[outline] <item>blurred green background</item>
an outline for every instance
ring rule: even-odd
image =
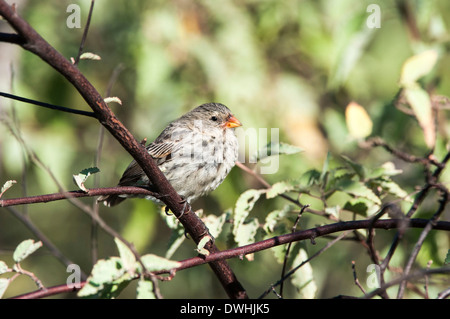
[[[91,25],[84,50],[102,56],[100,61],[81,60],[79,68],[101,93],[105,94],[115,71],[120,71],[109,94],[120,98],[124,105],[110,104],[113,111],[138,139],[153,140],[169,122],[197,105],[212,101],[225,103],[246,128],[279,128],[280,141],[304,148],[304,153],[280,157],[278,172],[263,177],[271,183],[298,176],[312,168],[321,169],[328,152],[346,155],[369,167],[376,167],[391,159],[404,173],[396,181],[409,192],[423,184],[422,167],[397,161],[382,149],[364,150],[349,136],[345,123],[345,106],[354,100],[366,109],[374,124],[373,135],[380,136],[393,146],[420,156],[428,153],[421,130],[414,119],[396,109],[392,102],[399,89],[398,83],[402,65],[407,58],[428,48],[437,49],[440,55],[438,65],[424,83],[437,94],[450,95],[449,56],[450,1],[436,1],[272,0],[199,1],[185,0],[157,1],[98,0],[95,4]],[[4,196],[9,198],[58,192],[58,188],[48,174],[25,155],[24,147],[10,132],[8,125],[12,126],[66,189],[75,189],[71,175],[95,164],[100,128],[94,119],[49,110],[1,98],[0,103],[0,184],[12,179],[18,182]],[[78,109],[89,110],[75,89],[63,78],[37,57],[13,45],[0,43],[0,90],[41,101]],[[28,214],[35,225],[70,259],[89,274],[91,267],[91,220],[77,208],[65,201],[14,208]],[[51,44],[67,58],[76,56],[91,1],[48,1],[17,1],[17,11]],[[164,255],[170,233],[153,203],[142,200],[128,200],[113,209],[100,207],[100,213],[107,223],[136,245],[139,252]],[[315,296],[326,299],[340,294],[355,295],[362,294],[353,283],[351,261],[355,259],[363,283],[367,275],[365,270],[370,261],[365,249],[359,243],[342,241],[311,263],[319,289]],[[207,265],[179,272],[172,281],[159,284],[165,298],[198,298],[227,297]],[[269,250],[255,254],[255,261],[229,260],[232,267],[251,297],[257,297],[280,277],[281,268]],[[259,182],[235,167],[224,183],[210,195],[197,201],[193,206],[218,215],[234,205],[240,194],[250,188],[261,188]],[[99,165],[98,184],[104,187],[114,186],[132,159],[110,135],[106,132]],[[0,259],[10,262],[13,249],[24,239],[33,237],[29,230],[3,207],[0,211]],[[68,276],[63,265],[42,248],[24,263],[24,268],[32,271],[48,286],[63,284]],[[442,263],[442,250],[448,249],[448,235],[432,233],[433,241],[422,260],[433,258],[437,264]],[[251,213],[261,218],[286,204],[282,199],[261,200]],[[118,254],[112,239],[99,230],[99,259]],[[65,11],[71,2],[80,5],[82,28],[67,28],[66,21],[70,14]],[[18,279],[6,292],[6,297],[34,290],[34,282],[24,277]],[[366,12],[369,4],[377,4],[381,10],[381,28],[370,28],[367,24],[372,12]],[[447,142],[448,126],[444,112],[436,153],[441,156]],[[193,242],[188,239],[172,258],[179,260],[195,255]],[[379,232],[377,247],[381,251],[387,251],[394,232]],[[318,216],[303,216],[301,229],[329,221]],[[305,246],[310,255],[322,247],[328,239],[317,239],[315,246],[308,242]],[[135,292],[132,284],[120,297],[134,297]],[[216,241],[220,249],[227,248],[226,238]],[[6,22],[0,19],[0,30],[10,32]],[[91,206],[94,199],[82,199]],[[93,177],[86,187],[95,186]]]

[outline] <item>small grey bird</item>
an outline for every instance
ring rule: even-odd
[[[238,142],[233,129],[242,125],[225,105],[218,103],[207,103],[197,107],[171,123],[165,128],[155,141],[147,146],[147,150],[178,194],[190,203],[199,197],[205,195],[218,187],[223,181],[235,164],[238,156]],[[152,185],[147,176],[136,162],[132,161],[120,179],[118,186],[143,186],[152,190]],[[136,195],[108,195],[99,197],[98,201],[102,201],[107,206],[117,205],[128,197],[136,197]],[[150,196],[144,197],[160,204],[160,201]]]

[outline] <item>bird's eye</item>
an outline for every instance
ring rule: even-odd
[[[213,117],[209,118],[213,121],[217,121],[219,119],[215,116],[211,116]]]

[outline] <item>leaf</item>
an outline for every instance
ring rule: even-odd
[[[4,261],[0,260],[0,274],[3,274],[9,271],[9,267],[7,265]]]
[[[404,171],[400,169],[396,169],[394,163],[391,162],[387,162],[385,163],[379,167],[373,169],[367,170],[366,177],[366,178],[370,179],[374,179],[382,177],[386,177],[399,175],[400,174]]]
[[[212,240],[213,239],[209,236],[207,235],[203,237],[199,242],[196,249],[199,254],[205,256],[207,256],[211,253],[206,249],[204,248],[206,244]]]
[[[100,259],[94,266],[91,275],[89,276],[85,285],[78,293],[78,297],[97,298],[113,298],[119,295],[122,290],[127,286],[133,277],[126,270],[122,265],[122,260],[118,257],[111,257],[107,259]]]
[[[84,184],[89,176],[92,174],[94,174],[100,172],[100,170],[96,167],[92,167],[83,170],[78,174],[77,175],[73,175],[73,180],[76,185],[82,190],[85,192],[87,192],[87,190]]]
[[[357,197],[362,197],[367,199],[375,203],[376,204],[381,205],[381,201],[378,196],[375,195],[372,190],[362,183],[362,182],[350,180],[348,179],[343,179],[345,180],[341,180],[336,184],[336,188],[339,190],[354,196]]]
[[[250,157],[250,162],[254,163],[262,160],[270,156],[281,155],[285,154],[287,155],[291,154],[295,154],[303,151],[303,149],[299,147],[284,143],[280,142],[281,143],[274,143],[270,142],[259,150],[254,154]]]
[[[136,258],[134,254],[130,249],[129,247],[124,244],[121,240],[116,237],[115,236],[114,240],[118,249],[120,257],[121,258],[123,267],[128,271],[132,273],[134,273],[134,272],[136,268],[135,266],[136,262]]]
[[[153,254],[147,254],[143,256],[142,255],[141,259],[147,270],[152,272],[153,271],[169,270],[172,269],[177,268],[181,266],[180,262],[167,259]]]
[[[398,184],[391,180],[382,180],[376,183],[380,184],[378,185],[381,187],[387,192],[399,198],[406,199],[408,199],[408,193],[399,186]]]
[[[236,203],[234,213],[233,234],[236,236],[240,225],[243,223],[256,202],[260,197],[267,190],[262,190],[250,189],[241,194]]]
[[[351,159],[344,155],[341,155],[341,157],[350,167],[358,176],[361,179],[365,179],[366,174],[366,170],[364,166],[353,161]]]
[[[36,242],[32,239],[28,239],[21,242],[16,248],[13,254],[13,258],[16,263],[20,263],[22,261],[42,246],[42,242],[40,241]]]
[[[429,94],[424,90],[418,86],[413,86],[405,89],[405,96],[415,115],[424,133],[425,141],[428,147],[432,148],[434,146],[436,138],[435,126],[435,122],[433,118],[432,109],[432,105]]]
[[[141,278],[143,278],[142,276],[138,283],[137,288],[137,299],[156,299],[156,297],[153,291],[153,282],[150,280],[145,280]]]
[[[108,97],[104,98],[105,103],[108,103],[106,104],[113,102],[117,103],[121,105],[122,105],[122,102],[120,98],[116,97]]]
[[[297,288],[298,293],[298,297],[304,299],[313,299],[317,291],[317,286],[314,280],[313,274],[313,270],[309,262],[308,262],[296,270],[292,276],[291,279],[292,284]],[[295,266],[299,265],[308,258],[306,251],[304,249],[300,249],[298,253],[293,262]]]
[[[292,207],[290,204],[284,206],[282,210],[275,210],[271,212],[266,216],[265,223],[263,226],[264,231],[269,235],[272,236],[274,232],[276,227],[281,229],[281,233],[285,234],[288,229],[288,223],[292,227],[293,222],[288,219],[292,216],[293,205]]]
[[[101,57],[98,55],[91,52],[86,52],[82,54],[81,53],[80,60],[101,60]]]
[[[373,124],[368,114],[363,107],[355,102],[352,102],[347,105],[345,113],[346,122],[349,133],[351,136],[357,139],[362,139],[368,137],[372,132]]]
[[[266,198],[269,199],[273,198],[281,194],[294,190],[297,183],[296,181],[281,181],[283,182],[278,182],[272,185],[270,189],[266,191]]]
[[[211,214],[203,218],[202,219],[209,230],[209,232],[213,238],[217,238],[219,236],[226,221],[230,219],[231,214],[231,210],[228,210],[219,216],[218,216]]]
[[[6,278],[0,278],[0,300],[3,296],[3,295],[7,288],[10,282],[10,280]]]
[[[253,218],[248,221],[244,223],[239,225],[238,231],[235,234],[235,240],[238,245],[239,246],[243,246],[254,243],[256,239],[256,234],[259,227],[259,223],[257,218]],[[254,254],[248,254],[244,256],[250,261],[252,261],[254,257]]]
[[[426,75],[432,70],[436,63],[438,58],[438,54],[436,50],[428,50],[413,56],[407,59],[404,63],[402,67],[401,75],[400,80],[400,85],[403,87],[409,87],[410,85],[414,85],[417,80]]]
[[[446,256],[444,263],[446,265],[450,264],[450,249],[449,249]]]
[[[12,187],[13,184],[18,183],[14,180],[7,180],[9,181],[5,182],[1,189],[0,194],[0,199],[1,197],[8,189]]]

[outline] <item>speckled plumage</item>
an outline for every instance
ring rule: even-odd
[[[242,124],[232,115],[230,110],[225,105],[218,103],[208,103],[195,108],[178,119],[170,123],[154,141],[146,148],[168,180],[177,192],[190,203],[197,198],[211,192],[220,185],[233,167],[238,156],[238,142],[233,129]],[[118,186],[144,186],[152,188],[148,178],[134,160],[125,171],[119,182]],[[113,206],[124,200],[129,195],[109,195],[100,197],[98,201],[103,201],[106,206]],[[146,197],[154,201],[159,202],[154,197]]]

